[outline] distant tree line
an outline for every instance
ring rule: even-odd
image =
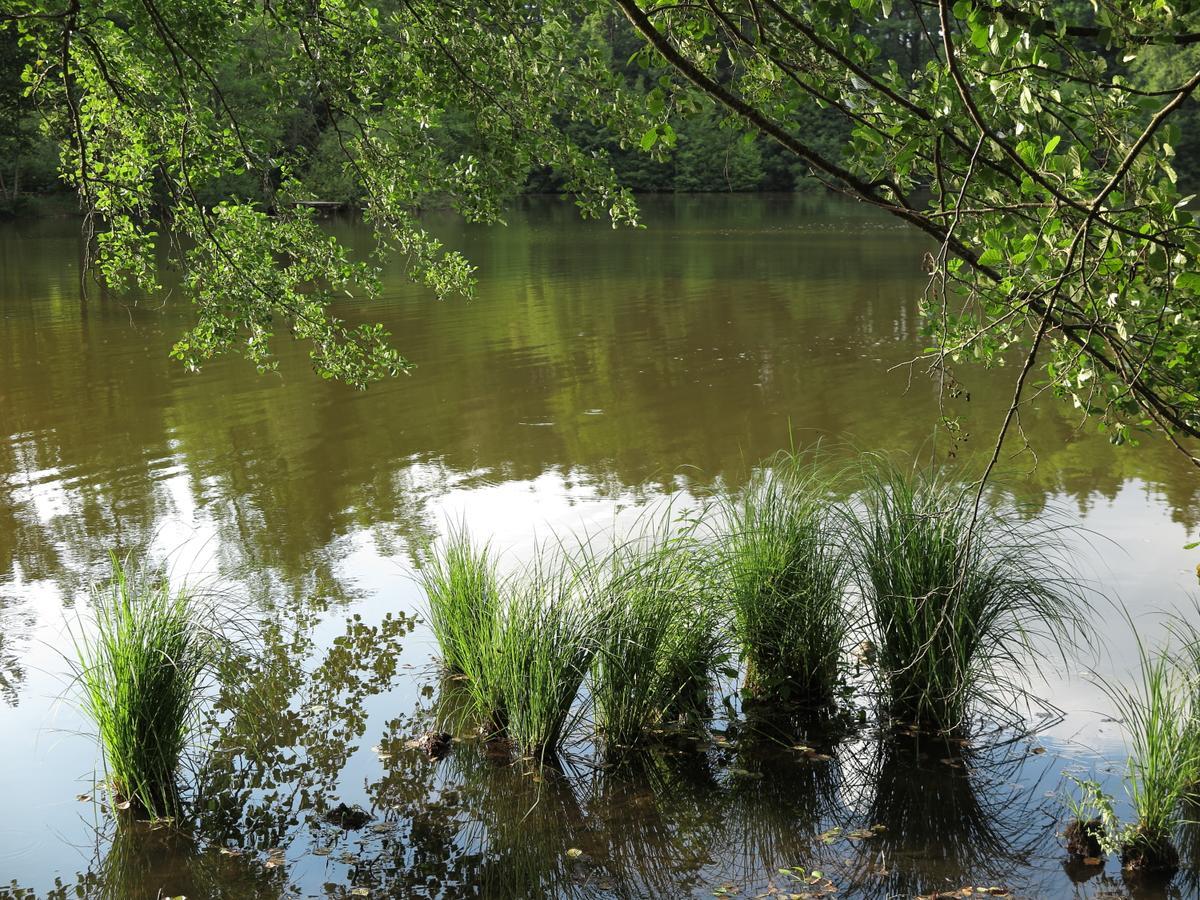
[[[765,137],[729,127],[730,121],[711,108],[678,118],[667,153],[648,154],[649,147],[622,145],[590,121],[564,122],[565,129],[586,149],[607,153],[623,184],[637,192],[792,191],[805,186],[805,167]],[[29,58],[14,29],[0,30],[0,214],[26,210],[28,196],[60,192],[67,196],[75,190],[59,178],[59,149],[64,135],[57,135],[26,96],[22,73]],[[253,120],[260,135],[286,152],[303,151],[308,163],[301,179],[314,194],[328,200],[353,204],[361,199],[360,190],[346,171],[332,119],[316,95],[299,96],[289,115]],[[262,80],[270,70],[248,58],[244,67],[219,74],[219,83],[227,101],[253,110],[256,96],[273,88]],[[840,118],[808,108],[799,111],[803,130],[831,154],[849,139],[849,130]],[[467,117],[460,115],[439,124],[448,152],[456,153],[479,139]],[[230,178],[223,186],[206,188],[209,201],[231,196],[250,198],[270,193],[252,176]],[[642,44],[623,17],[614,14],[608,24],[614,56],[628,59]],[[562,177],[547,168],[534,168],[528,174],[525,190],[531,193],[556,193],[564,188]],[[630,85],[651,94],[655,73],[627,65]],[[288,52],[264,37],[260,53]]]
[[[748,132],[715,108],[681,110],[667,131],[655,137],[659,147],[623,145],[591,120],[573,120],[565,110],[563,128],[582,148],[607,154],[622,184],[637,192],[785,192],[815,187],[807,166],[775,142],[756,132]],[[59,149],[66,135],[56,133],[53,121],[43,119],[26,93],[22,74],[31,57],[12,28],[0,31],[0,214],[22,210],[29,195],[74,191],[59,178]],[[300,150],[308,162],[300,176],[311,193],[331,201],[352,204],[362,199],[354,178],[347,174],[333,119],[315,92],[297,97],[288,114],[250,118],[262,138],[278,147],[282,155]],[[216,74],[225,100],[245,110],[260,108],[255,101],[271,92],[269,55],[292,52],[271,34],[263,34],[245,64]],[[642,93],[650,105],[661,102],[655,83],[662,75],[632,62],[643,42],[623,16],[614,13],[601,23],[589,22],[582,27],[599,28],[611,51],[614,66],[623,70],[630,87]],[[1200,45],[1193,47],[1148,46],[1130,64],[1131,72],[1147,91],[1170,87],[1200,66]],[[877,23],[871,38],[909,72],[924,64],[928,55],[916,18],[898,8],[893,15]],[[797,132],[829,158],[841,158],[853,131],[844,116],[805,104],[796,109],[792,120]],[[1181,131],[1175,166],[1184,187],[1200,184],[1200,110],[1194,102],[1175,119]],[[206,187],[207,200],[269,196],[272,187],[249,176],[229,178],[224,184]],[[449,156],[480,140],[466,115],[438,123]],[[531,193],[555,193],[565,188],[562,177],[546,167],[530,170],[524,189]]]

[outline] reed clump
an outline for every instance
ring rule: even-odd
[[[974,491],[930,474],[905,472],[884,463],[872,463],[865,469],[860,514],[853,519],[858,577],[874,634],[875,656],[886,711],[896,720],[937,732],[962,732],[972,711],[982,706],[1000,712],[1011,712],[1021,688],[1015,679],[1037,661],[1033,644],[1043,638],[1059,649],[1068,643],[1082,604],[1079,592],[1062,577],[1064,567],[1055,556],[1058,545],[1053,532],[1035,529],[990,507],[976,511]]]
[[[185,588],[173,589],[163,572],[113,556],[110,582],[92,590],[93,624],[74,635],[74,664],[76,680],[82,692],[82,707],[97,729],[110,791],[117,809],[131,809],[139,816],[158,818],[176,815],[179,797],[178,777],[186,755],[195,745],[203,698],[219,661],[219,642],[210,624],[210,609]]]
[[[497,699],[494,720],[502,724],[506,736],[527,754],[545,761],[561,748],[574,714],[575,701],[593,659],[604,618],[602,612],[585,605],[570,566],[539,557],[527,572],[512,581],[498,610],[490,650],[484,657],[482,694]]]
[[[760,469],[741,492],[724,498],[721,507],[719,550],[726,574],[734,637],[746,665],[745,688],[754,697],[818,706],[832,703],[839,681],[840,658],[851,626],[845,595],[852,574],[843,539],[842,517],[831,501],[831,482],[802,456],[780,453],[771,466]]]
[[[586,543],[575,553],[538,554],[525,570],[501,579],[490,551],[457,532],[433,555],[423,575],[432,625],[447,668],[464,682],[476,713],[492,735],[509,737],[528,754],[543,755],[562,747],[569,725],[588,708],[608,749],[632,746],[681,719],[706,714],[714,676],[735,648],[743,663],[742,695],[760,710],[792,714],[831,710],[847,686],[841,661],[849,643],[868,633],[860,658],[875,670],[884,711],[907,726],[963,736],[981,706],[1016,718],[1025,672],[1037,663],[1034,646],[1043,638],[1063,652],[1084,608],[1080,591],[1068,582],[1061,546],[1052,529],[1036,529],[991,506],[977,508],[974,489],[873,461],[864,469],[862,489],[852,494],[809,455],[785,452],[757,471],[743,490],[719,498],[714,519],[705,512],[685,522],[667,516],[637,538],[599,555]],[[589,672],[587,696],[578,696]]]
[[[451,532],[447,540],[430,551],[421,568],[419,578],[425,593],[429,623],[440,649],[442,663],[450,674],[478,674],[483,663],[479,656],[490,644],[490,631],[494,626],[499,601],[500,587],[496,558],[487,544],[477,545],[463,526]]]
[[[1131,684],[1100,679],[1099,685],[1109,698],[1125,728],[1129,755],[1122,783],[1133,811],[1133,822],[1120,823],[1113,800],[1096,781],[1075,779],[1081,797],[1069,799],[1075,822],[1087,822],[1104,852],[1118,854],[1125,869],[1135,872],[1155,873],[1172,872],[1179,866],[1179,855],[1173,839],[1185,819],[1184,802],[1197,800],[1197,783],[1200,778],[1200,747],[1195,738],[1196,708],[1191,673],[1182,670],[1177,658],[1166,651],[1151,654],[1139,641],[1139,668]]]
[[[713,674],[723,651],[712,594],[711,567],[690,533],[670,535],[668,525],[646,540],[623,545],[586,568],[584,579],[596,608],[602,610],[597,649],[592,666],[591,691],[596,725],[610,751],[642,743],[658,728],[703,714],[707,708]]]
[[[430,624],[440,648],[444,665],[462,681],[473,713],[489,738],[511,741],[525,753],[545,760],[561,748],[574,714],[576,700],[595,653],[602,610],[582,601],[577,567],[559,553],[538,552],[523,569],[504,577],[497,575],[496,560],[486,545],[478,546],[460,529],[432,554],[420,576],[427,596]]]

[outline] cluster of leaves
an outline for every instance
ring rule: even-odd
[[[1169,58],[1197,40],[1197,16],[1174,3],[1120,0],[1094,4],[917,0],[903,4],[882,0],[770,0],[689,5],[615,0],[649,42],[649,52],[671,65],[680,91],[704,93],[799,157],[829,185],[886,210],[930,234],[941,247],[925,261],[931,277],[924,304],[934,371],[944,378],[959,359],[1003,363],[1016,345],[1027,351],[1007,425],[1016,418],[1029,371],[1041,365],[1047,387],[1068,396],[1121,442],[1136,429],[1154,425],[1178,439],[1200,433],[1200,398],[1194,390],[1200,367],[1194,340],[1199,284],[1195,227],[1171,165],[1179,133],[1172,121],[1200,84],[1200,69],[1175,74],[1158,60],[1153,90],[1142,87],[1148,76],[1130,70],[1142,48],[1153,44]],[[791,125],[795,110],[809,103],[836,111],[853,126],[850,154],[842,160],[823,152]],[[898,53],[878,38],[881,21],[906,19],[914,53]]]
[[[309,3],[191,3],[184,0],[131,0],[122,3],[16,1],[5,14],[29,60],[23,77],[52,131],[68,136],[63,164],[88,213],[90,263],[107,287],[136,293],[158,290],[159,254],[165,244],[199,310],[199,322],[177,345],[175,354],[192,367],[236,347],[261,368],[270,368],[272,334],[283,326],[309,342],[318,372],[360,386],[408,367],[379,325],[350,324],[335,311],[335,300],[378,298],[377,261],[355,261],[315,225],[305,203],[315,199],[294,175],[309,159],[304,143],[283,151],[266,124],[284,122],[294,95],[312,97],[337,145],[340,174],[351,182],[377,235],[378,255],[403,253],[413,276],[440,295],[471,293],[472,267],[421,228],[415,213],[430,201],[450,203],[470,221],[498,222],[503,205],[533,166],[551,166],[588,215],[608,214],[616,222],[633,222],[634,206],[601,153],[584,151],[565,134],[559,110],[590,118],[619,140],[633,142],[646,132],[645,115],[620,76],[607,66],[594,29],[581,28],[579,14],[515,2],[465,3],[402,2],[368,5],[350,0]],[[450,116],[468,120],[475,141],[449,155],[440,124]],[[228,71],[257,66],[254,88],[226,91]]]

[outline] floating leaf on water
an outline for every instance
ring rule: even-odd
[[[355,887],[350,890],[350,894],[353,896],[370,896],[370,889],[366,887]]]
[[[221,855],[234,856],[238,856],[242,855],[243,851],[237,848],[226,847],[222,847],[218,849]]]
[[[1046,748],[1042,746],[1036,746],[1030,749],[1030,753],[1036,755],[1046,754]]]
[[[864,840],[872,838],[878,835],[879,831],[874,828],[862,828],[847,832],[846,837],[851,840]]]
[[[92,795],[85,793],[81,793],[76,796],[76,799],[81,802],[86,802],[92,800]]]
[[[129,809],[132,803],[128,800],[121,800],[114,803],[114,807],[118,810],[124,811]]]
[[[315,856],[328,856],[332,852],[332,848],[328,847],[317,847],[312,849],[311,853]]]
[[[567,849],[565,854],[568,858],[575,859],[579,858],[583,855],[583,851],[581,849],[572,847],[572,848]]]
[[[1082,860],[1083,865],[1088,866],[1098,866],[1103,865],[1103,859],[1099,857],[1084,857]]]

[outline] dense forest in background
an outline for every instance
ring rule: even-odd
[[[607,155],[623,184],[637,192],[792,191],[816,187],[803,163],[770,139],[747,131],[715,107],[677,109],[670,131],[653,146],[622,146],[604,129],[563,112],[562,128],[585,149]],[[243,65],[216,73],[223,98],[255,125],[258,138],[279,149],[280,157],[299,150],[307,165],[299,174],[308,192],[327,201],[352,204],[361,199],[339,146],[336,122],[322,103],[317,87],[297,96],[286,115],[261,115],[263,109],[276,109],[279,86],[269,82],[269,56],[292,52],[275,34],[263,31],[248,36]],[[30,197],[71,193],[58,172],[61,119],[43,115],[26,95],[23,73],[29,58],[14,28],[0,29],[0,215],[28,210]],[[1179,83],[1200,66],[1199,46],[1147,46],[1134,59],[1110,59],[1110,64],[1143,89],[1155,90]],[[613,62],[651,107],[663,101],[657,82],[663,73],[645,70],[634,57],[643,42],[622,15],[613,12],[599,27]],[[927,62],[929,45],[916,18],[899,6],[871,37],[904,74]],[[797,106],[793,119],[797,134],[830,158],[841,158],[852,133],[845,117],[808,104]],[[1176,118],[1182,136],[1176,148],[1175,167],[1182,185],[1190,192],[1200,181],[1200,108],[1194,100]],[[445,144],[448,161],[478,145],[479,138],[466,114],[430,124]],[[262,176],[247,175],[208,190],[207,202],[234,197],[252,200],[272,196],[274,185],[255,182]],[[555,193],[562,188],[562,179],[552,170],[529,171],[523,189],[531,193]],[[1078,5],[1072,0],[1063,0],[1064,8]]]

